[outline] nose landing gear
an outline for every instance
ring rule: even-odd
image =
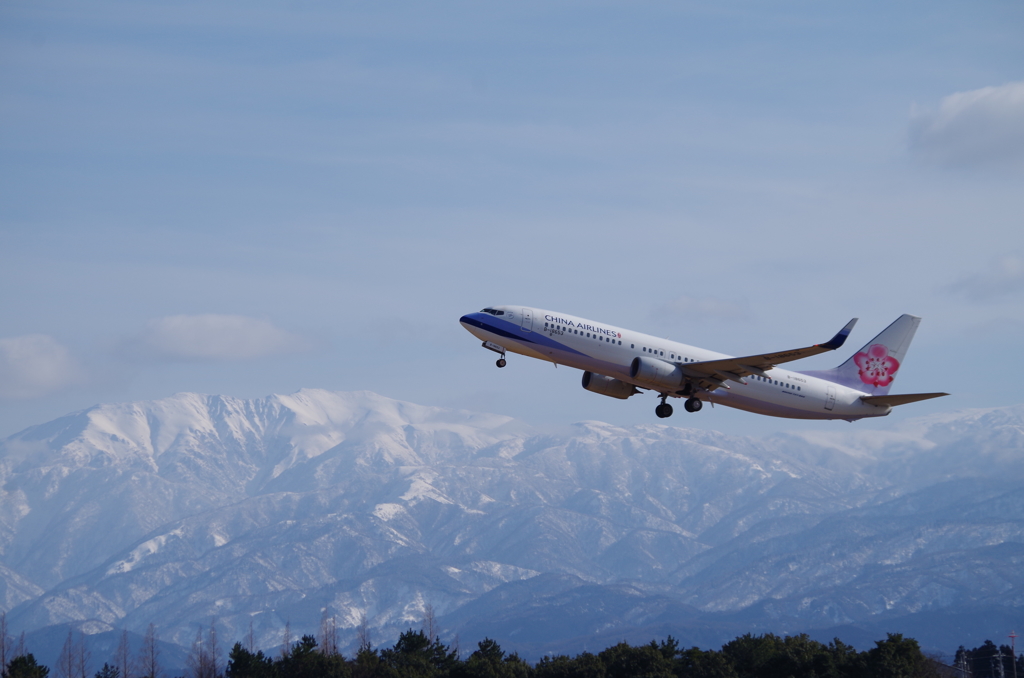
[[[496,362],[497,367],[500,368],[506,367],[507,363],[505,358],[506,352],[504,347],[489,341],[484,341],[481,345],[485,348],[500,355],[500,357]]]

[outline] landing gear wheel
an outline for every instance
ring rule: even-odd
[[[502,368],[506,366],[507,364],[506,360],[503,358],[499,358],[496,362],[496,364],[498,368]]]
[[[692,413],[700,411],[703,405],[702,401],[695,397],[691,397],[684,402],[684,407],[687,411]]]
[[[666,403],[662,403],[655,408],[656,415],[660,418],[667,418],[673,415],[673,410],[672,406]]]

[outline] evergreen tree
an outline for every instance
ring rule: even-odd
[[[598,656],[604,664],[607,678],[674,678],[672,661],[664,656],[654,641],[649,645],[635,647],[623,642],[608,648],[601,652]]]
[[[312,635],[304,635],[299,642],[294,645],[288,655],[280,659],[276,665],[277,674],[283,678],[347,678],[351,675],[351,671],[343,656],[339,654],[326,655],[318,650],[318,643]]]
[[[465,662],[456,663],[451,670],[451,675],[460,678],[526,678],[533,673],[533,669],[515,653],[507,655],[494,640],[486,638],[478,643],[478,647]]]
[[[236,642],[230,653],[225,673],[226,678],[275,678],[277,672],[272,659],[264,655],[262,651],[253,653]]]
[[[703,651],[696,647],[680,652],[674,663],[674,671],[675,675],[687,678],[738,678],[736,671],[723,653],[714,651]]]
[[[456,654],[438,640],[431,642],[423,631],[413,631],[411,629],[401,634],[393,648],[382,650],[380,654],[381,662],[403,678],[433,678],[447,675],[458,662]]]
[[[866,657],[864,653],[860,653],[853,647],[844,643],[838,638],[834,638],[827,648],[832,660],[832,664],[835,668],[836,675],[844,677],[856,678],[864,674],[866,670]]]
[[[738,675],[742,678],[758,676],[771,659],[781,650],[781,639],[773,634],[768,634],[757,636],[748,633],[725,644],[722,648],[721,652],[733,667]]]
[[[105,662],[100,670],[95,674],[94,678],[120,678],[121,674],[119,669],[115,666],[112,666]]]
[[[353,678],[383,678],[390,674],[390,670],[382,661],[377,650],[373,649],[367,644],[365,645],[361,644],[356,656],[351,666]]]
[[[900,634],[888,633],[886,640],[876,641],[876,647],[867,652],[867,670],[870,675],[877,678],[915,678],[926,675],[928,668],[926,660],[916,640],[904,637]]]
[[[11,659],[6,668],[6,674],[7,678],[47,678],[49,671],[48,667],[38,664],[32,653],[28,653],[19,655]]]

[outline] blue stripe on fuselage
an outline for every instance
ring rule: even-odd
[[[556,341],[537,331],[527,332],[523,331],[520,326],[484,313],[473,313],[461,317],[460,322],[518,342],[536,345],[568,352],[578,355],[589,357],[584,353]]]

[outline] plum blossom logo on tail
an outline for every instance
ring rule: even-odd
[[[859,369],[859,377],[863,383],[877,387],[888,386],[893,380],[901,364],[894,358],[889,356],[887,347],[880,344],[873,344],[864,351],[856,353],[853,360]]]

